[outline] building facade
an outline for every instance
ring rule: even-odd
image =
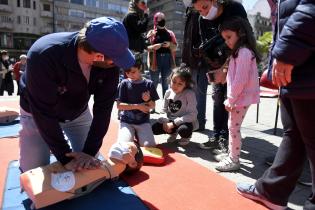
[[[270,8],[268,2],[265,0],[258,0],[252,9],[248,11],[248,18],[253,28],[255,37],[257,40],[264,32],[271,31],[272,31],[272,26],[271,19]]]
[[[0,0],[0,50],[8,50],[11,57],[18,58],[21,53],[26,53],[35,40],[44,35],[55,32],[68,31],[77,31],[88,21],[94,18],[105,16],[111,16],[121,20],[128,10],[128,4],[129,0]]]

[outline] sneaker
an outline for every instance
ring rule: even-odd
[[[199,146],[201,149],[211,149],[218,148],[218,142],[219,138],[215,137],[212,137],[208,139],[210,140],[204,143],[200,143]]]
[[[213,152],[214,154],[218,155],[224,153],[228,153],[228,140],[226,138],[222,137],[220,137],[218,144],[218,149],[214,149]]]
[[[228,157],[228,153],[220,153],[222,154],[218,154],[214,156],[214,159],[218,162],[220,162],[224,159]]]
[[[228,151],[219,149],[215,149],[211,152],[215,155],[226,154],[228,153]]]
[[[229,157],[227,157],[225,158],[216,165],[215,169],[219,171],[224,172],[236,171],[240,169],[240,163],[239,161],[235,162]]]
[[[238,193],[246,198],[256,201],[260,202],[266,206],[267,207],[274,210],[283,210],[287,208],[286,206],[283,206],[272,203],[266,199],[266,198],[259,194],[255,186],[255,185],[248,184],[244,183],[238,183],[236,187],[237,187],[237,191]]]
[[[177,133],[173,133],[172,135],[171,133],[167,139],[167,143],[172,143],[176,141]]]
[[[190,138],[182,138],[178,140],[178,143],[180,146],[184,146],[190,143]]]

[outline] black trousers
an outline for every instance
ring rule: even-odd
[[[315,187],[314,189],[315,178],[314,174],[315,158],[315,99],[308,100],[294,99],[285,97],[281,97],[281,117],[284,131],[283,138],[272,166],[266,170],[262,177],[258,179],[255,185],[259,193],[266,197],[270,201],[276,204],[286,206],[290,195],[294,189],[297,181],[303,170],[303,166],[307,158],[309,159],[312,176],[312,194],[308,199],[304,205],[304,209],[315,209]]]
[[[229,135],[228,130],[228,117],[229,115],[225,108],[224,101],[226,99],[227,89],[227,85],[225,84],[212,84],[212,89],[213,109],[213,126],[214,137],[219,137],[222,135],[227,140]]]
[[[193,128],[193,127],[192,123],[184,123],[180,125],[176,127],[175,126],[172,130],[172,133],[178,132],[179,135],[183,138],[190,138],[192,134]],[[152,125],[153,135],[167,134],[163,129],[163,124],[158,122]]]

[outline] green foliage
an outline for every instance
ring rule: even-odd
[[[269,48],[271,44],[272,40],[272,32],[265,32],[263,35],[258,38],[257,43],[257,48],[261,55],[267,55],[269,51]]]

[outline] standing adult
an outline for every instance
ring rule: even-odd
[[[19,56],[20,61],[16,62],[13,67],[13,70],[14,78],[16,81],[18,89],[17,94],[18,96],[20,93],[20,85],[19,81],[20,81],[21,74],[25,71],[26,65],[27,56],[25,54],[23,54]]]
[[[231,0],[192,0],[192,5],[200,14],[199,23],[201,40],[204,44],[209,40],[217,36],[219,39],[223,39],[220,34],[218,28],[220,24],[228,18],[235,16],[247,19],[247,15],[245,10],[243,6],[238,2]],[[225,110],[224,101],[226,97],[227,89],[227,85],[219,83],[213,83],[212,86],[213,112],[213,136],[209,138],[209,141],[199,144],[200,148],[205,149],[214,149],[218,148],[223,151],[227,151],[228,139],[228,112]],[[222,61],[226,61],[227,56],[223,57],[219,57],[220,53],[215,52],[207,55],[208,70],[214,70],[220,68],[222,65]],[[214,49],[217,47],[211,47]]]
[[[1,54],[0,61],[0,69],[1,67],[0,75],[2,78],[2,80],[0,88],[0,96],[3,96],[5,90],[8,94],[10,96],[13,94],[14,90],[13,78],[12,73],[12,67],[10,64],[8,52],[6,50],[2,50],[0,53]]]
[[[175,63],[176,51],[177,43],[175,35],[172,31],[166,28],[166,21],[164,13],[158,11],[154,16],[153,20],[154,28],[148,32],[147,37],[149,40],[150,44],[147,49],[151,53],[148,53],[148,64],[150,71],[151,78],[156,88],[159,81],[159,76],[161,73],[161,79],[163,98],[168,87],[168,83],[167,79],[171,73],[171,69],[175,67]]]
[[[315,118],[315,112],[314,108],[315,104],[315,41],[314,37],[315,29],[315,18],[314,14],[315,8],[315,2],[312,0],[302,0],[288,1],[282,0],[278,2],[278,18],[276,26],[276,34],[273,47],[271,52],[274,59],[271,70],[273,83],[280,87],[281,115],[283,126],[283,138],[278,150],[274,161],[271,167],[266,170],[262,177],[258,179],[254,185],[241,183],[237,185],[238,192],[245,197],[254,200],[260,201],[266,206],[272,209],[286,209],[289,197],[293,190],[299,177],[303,170],[304,163],[307,157],[310,164],[312,180],[312,193],[308,198],[304,204],[304,210],[315,209],[315,134],[314,130]]]
[[[68,32],[49,34],[37,40],[29,50],[26,70],[21,79],[21,92],[20,103],[21,113],[20,150],[20,169],[24,171],[40,166],[49,164],[50,150],[62,164],[69,170],[90,169],[99,166],[99,162],[95,157],[101,147],[103,138],[107,131],[118,84],[119,68],[129,68],[134,65],[135,59],[128,47],[128,38],[126,30],[122,23],[110,17],[101,17],[92,20],[82,29],[78,32]],[[93,118],[90,112],[88,105],[91,95],[94,95]],[[63,132],[67,135],[72,147],[67,144]],[[94,62],[102,63],[102,67],[93,66]]]
[[[199,129],[197,130],[201,131],[205,129],[206,119],[206,107],[207,93],[208,81],[206,75],[207,70],[208,72],[208,66],[204,59],[200,55],[198,49],[201,43],[201,39],[199,35],[199,19],[200,15],[198,11],[197,11],[192,7],[191,2],[184,1],[186,8],[186,20],[185,25],[183,46],[182,53],[182,62],[186,64],[190,71],[194,82],[195,83],[194,90],[196,94],[197,102],[198,117]]]
[[[127,31],[129,42],[129,47],[132,51],[142,53],[146,47],[145,46],[145,37],[144,33],[148,32],[147,31],[148,23],[149,22],[148,13],[149,10],[144,0],[130,0],[129,5],[128,12],[124,18],[123,23]]]

